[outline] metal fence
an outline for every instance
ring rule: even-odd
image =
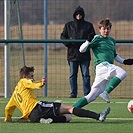
[[[64,24],[69,21],[73,20],[73,13],[75,9],[79,5],[84,8],[85,12],[85,19],[93,23],[96,31],[98,33],[97,27],[97,23],[102,19],[108,17],[112,21],[113,25],[111,35],[118,40],[132,40],[133,34],[133,16],[132,11],[133,1],[129,0],[112,0],[114,1],[106,0],[73,0],[69,1],[61,0],[13,0],[7,0],[11,4],[10,5],[10,23],[9,27],[10,31],[10,39],[36,40],[36,42],[27,43],[23,43],[25,53],[25,57],[26,65],[35,67],[35,79],[40,79],[44,75],[47,62],[47,71],[48,75],[47,79],[48,81],[47,86],[47,90],[43,89],[35,92],[39,96],[44,96],[46,92],[48,97],[69,97],[70,93],[69,76],[69,68],[67,62],[66,51],[66,47],[62,43],[58,42],[52,42],[47,44],[47,52],[45,49],[46,43],[39,43],[39,40],[45,39],[54,40],[60,40],[60,33],[62,32]],[[10,47],[10,89],[12,93],[17,82],[19,78],[19,71],[23,64],[21,43],[14,43],[9,43]],[[120,98],[132,97],[133,93],[132,86],[133,86],[132,77],[133,75],[132,66],[128,66],[120,65],[128,72],[128,77],[111,93],[111,97],[122,97]],[[128,42],[128,41],[121,43],[118,41],[117,46],[118,53],[124,58],[132,58],[132,48],[133,50],[132,42]],[[0,94],[4,94],[5,84],[4,80],[5,74],[4,67],[4,43],[0,43],[0,70],[1,74],[0,83]],[[6,0],[0,1],[0,38],[1,40],[5,39],[4,22],[4,14],[5,12],[4,7],[4,3]],[[79,69],[78,82],[78,95],[79,97],[83,96],[82,78]],[[92,55],[91,67],[90,65],[91,85],[94,79],[93,58]]]

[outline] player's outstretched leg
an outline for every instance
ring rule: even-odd
[[[102,112],[98,114],[92,111],[79,108],[73,108],[73,114],[80,117],[85,117],[94,119],[99,120],[102,122],[106,119],[107,116],[110,112],[110,107],[109,107]]]

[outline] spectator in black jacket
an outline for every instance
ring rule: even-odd
[[[82,43],[64,43],[68,50],[67,55],[68,63],[70,67],[70,79],[71,93],[70,98],[76,98],[77,96],[77,90],[78,86],[77,85],[78,67],[80,66],[81,71],[83,80],[83,82],[84,96],[88,94],[89,93],[91,88],[90,87],[90,78],[89,69],[91,57],[90,55],[90,51],[84,53],[80,53],[79,50],[80,47]],[[85,16],[84,9],[79,6],[78,6],[75,11],[73,15],[74,21],[71,21],[65,24],[64,28],[61,34],[61,39],[83,39],[91,41],[93,38],[95,34],[95,31],[92,23],[85,21],[84,18]]]

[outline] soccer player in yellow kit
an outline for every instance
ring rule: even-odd
[[[19,119],[19,121],[24,120],[30,120],[30,122],[39,122],[43,123],[60,122],[69,122],[71,119],[71,114],[73,114],[80,117],[84,117],[91,118],[102,121],[103,122],[106,118],[110,111],[110,109],[109,107],[99,114],[91,111],[74,107],[70,106],[67,106],[61,103],[57,102],[38,101],[35,95],[34,94],[34,89],[38,89],[42,88],[45,84],[46,83],[46,79],[43,77],[41,81],[38,81],[38,82],[34,80],[34,69],[35,68],[31,67],[24,66],[20,71],[20,79],[17,84],[13,93],[9,101],[6,106],[5,111],[5,122],[11,122],[13,113],[16,108],[16,107],[20,110],[22,114],[21,119]]]

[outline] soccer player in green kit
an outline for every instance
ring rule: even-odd
[[[73,107],[78,107],[80,108],[95,100],[98,96],[100,97],[107,102],[110,102],[109,96],[108,95],[115,87],[119,85],[122,80],[126,78],[127,74],[125,70],[124,70],[120,67],[113,64],[114,62],[114,60],[122,64],[128,65],[132,65],[133,63],[133,59],[127,59],[125,60],[119,56],[116,52],[115,43],[115,39],[109,36],[111,30],[112,24],[108,18],[103,20],[98,24],[98,26],[100,34],[95,36],[91,42],[90,42],[87,40],[81,45],[79,50],[81,53],[85,52],[91,48],[93,52],[94,56],[95,77],[95,79],[91,88],[91,92],[88,95],[81,98],[76,102],[73,105]]]

